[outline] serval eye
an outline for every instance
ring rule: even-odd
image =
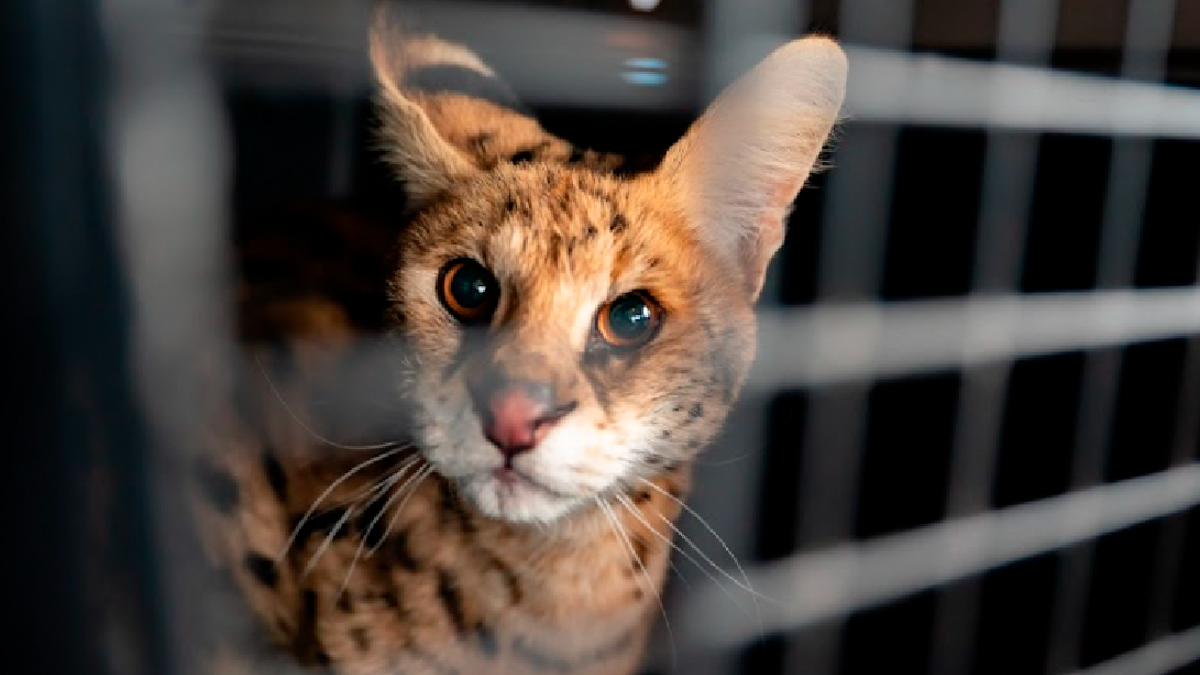
[[[620,348],[636,347],[646,343],[654,336],[662,318],[662,309],[647,293],[640,291],[635,291],[621,296],[601,308],[597,318],[597,330],[601,338],[609,345]]]
[[[440,299],[453,316],[464,323],[479,323],[487,320],[495,309],[499,296],[499,283],[489,271],[477,262],[467,259],[459,259],[451,262],[444,267],[441,273],[438,286]]]

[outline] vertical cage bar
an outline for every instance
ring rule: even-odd
[[[836,170],[829,179],[818,262],[817,298],[820,302],[874,300],[878,293],[891,206],[898,132],[894,126],[856,128],[839,147]],[[804,449],[798,495],[797,541],[801,547],[821,546],[852,538],[859,491],[858,481],[866,433],[869,383],[849,383],[813,392],[803,441]],[[899,50],[907,49],[911,42],[915,0],[844,0],[839,9],[839,37],[846,44],[862,43]],[[785,657],[785,671],[819,675],[837,672],[844,620],[837,620],[814,628],[788,642]],[[872,351],[876,326],[858,326],[868,344],[866,352]],[[820,359],[822,349],[834,349],[839,346],[817,338],[815,358]]]
[[[163,643],[171,668],[151,672],[195,672],[200,651],[212,632],[230,629],[209,619],[215,595],[191,528],[182,482],[199,449],[197,439],[206,438],[205,415],[217,401],[227,400],[234,359],[228,289],[228,237],[229,142],[219,99],[202,46],[207,14],[216,6],[155,2],[151,0],[109,0],[105,6],[105,28],[112,55],[111,91],[108,102],[108,144],[121,246],[136,311],[131,339],[136,355],[135,395],[148,423],[154,523],[159,545],[156,562],[163,577],[156,594],[164,602]]]
[[[1135,271],[1152,159],[1152,140],[1142,138],[1115,138],[1109,168],[1098,259],[1096,284],[1098,289],[1115,289],[1130,286]],[[1088,488],[1101,482],[1109,456],[1123,351],[1118,346],[1090,352],[1085,359],[1069,489]],[[1079,666],[1082,635],[1094,559],[1095,542],[1087,542],[1062,552],[1050,628],[1053,638],[1047,660],[1047,673],[1069,672]],[[1161,81],[1175,16],[1175,0],[1148,0],[1129,4],[1126,20],[1121,71],[1122,77]],[[1138,114],[1118,107],[1114,115]],[[1120,316],[1107,319],[1121,322]]]
[[[1187,528],[1190,519],[1197,516],[1185,512],[1171,517],[1164,522],[1156,552],[1155,577],[1150,615],[1146,633],[1147,641],[1168,634],[1171,628],[1171,617],[1177,595]],[[1195,411],[1200,410],[1200,335],[1194,335],[1188,341],[1185,353],[1184,366],[1176,413],[1176,428],[1173,434],[1170,465],[1174,467],[1185,465],[1200,459],[1200,417]],[[1193,277],[1200,280],[1200,248],[1198,247]]]
[[[972,294],[983,297],[1014,292],[1019,282],[1027,234],[1040,141],[1036,136],[1017,136],[991,131],[988,136],[982,183],[982,195],[974,261]],[[952,461],[945,513],[948,518],[961,517],[984,511],[991,506],[1005,398],[1013,363],[1007,360],[965,372],[960,395],[954,441],[955,454]],[[970,672],[980,600],[977,581],[940,592],[936,603],[931,652],[932,675],[960,675]],[[1056,30],[1059,7],[1057,0],[1005,0],[999,7],[996,60],[1043,67],[1049,60]],[[968,319],[967,342],[982,337],[976,332],[988,330],[984,321]],[[999,101],[1009,93],[998,89],[992,95]]]
[[[5,100],[3,134],[5,223],[0,248],[6,255],[4,303],[9,315],[20,319],[5,331],[10,362],[6,378],[6,413],[13,416],[5,426],[13,478],[4,491],[11,520],[5,536],[29,552],[5,556],[11,580],[4,607],[21,625],[5,656],[12,672],[166,674],[170,672],[160,637],[161,610],[141,422],[129,394],[128,299],[111,224],[104,142],[106,63],[98,4],[92,0],[11,0],[0,4]]]

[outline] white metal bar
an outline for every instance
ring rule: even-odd
[[[1050,552],[1124,528],[1182,511],[1200,504],[1200,464],[1192,464],[1147,476],[1092,488],[857,543],[851,543],[807,553],[748,570],[750,582],[759,593],[773,600],[762,603],[764,627],[773,632],[794,631],[1036,555]],[[689,597],[675,629],[682,646],[691,649],[731,648],[757,636],[757,629],[727,610],[728,597],[712,583],[697,587]]]
[[[911,123],[955,126],[1035,130],[1085,134],[1155,136],[1177,138],[1200,138],[1200,91],[1179,87],[1114,78],[1061,72],[1050,69],[995,63],[982,63],[942,56],[909,54],[897,51],[851,46],[848,50],[851,76],[848,83],[846,111],[853,120],[877,122],[902,120]]]
[[[1165,675],[1200,660],[1200,625],[1182,632],[1166,636],[1145,644],[1131,651],[1109,660],[1083,670],[1076,671],[1071,675]]]
[[[760,320],[760,353],[749,387],[775,391],[787,387],[825,385],[837,382],[903,376],[1010,359],[1191,335],[1200,332],[1200,286],[1163,289],[1079,292],[884,303],[855,303],[831,304],[764,313]]]

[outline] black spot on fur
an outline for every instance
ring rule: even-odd
[[[486,146],[495,138],[495,133],[491,131],[484,131],[471,136],[468,140],[468,142],[478,153],[483,154],[486,150]]]
[[[378,597],[383,601],[384,605],[390,609],[397,609],[399,606],[399,599],[394,590],[389,589],[382,592]]]
[[[371,644],[369,633],[365,627],[359,626],[355,626],[350,629],[350,635],[356,646],[360,652],[370,652]]]
[[[299,625],[293,639],[293,650],[302,663],[309,665],[328,666],[331,660],[322,643],[316,630],[318,610],[318,599],[316,593],[311,589],[306,589],[301,596],[301,607],[299,617]]]
[[[339,594],[335,606],[340,612],[348,614],[354,612],[354,604],[349,591],[348,590]]]
[[[646,565],[646,557],[648,553],[649,546],[645,539],[635,533],[632,537],[632,546],[636,562],[639,568],[645,569]]]
[[[593,225],[588,225],[585,231],[585,239],[589,240],[595,237],[598,233],[598,229]]]
[[[620,213],[615,213],[610,224],[610,229],[614,234],[618,234],[627,229],[628,223],[625,217]]]
[[[437,594],[456,633],[460,635],[465,634],[467,630],[465,611],[461,594],[457,586],[457,582],[445,568],[438,568],[437,573]]]
[[[238,485],[228,473],[207,463],[200,463],[197,468],[198,475],[197,480],[207,499],[215,508],[224,514],[228,515],[237,507],[240,500]]]
[[[516,207],[516,202],[514,198],[508,197],[505,202],[504,209],[506,213],[511,213],[515,211]]]
[[[279,578],[279,571],[274,561],[258,553],[250,552],[246,557],[244,561],[245,567],[256,580],[261,584],[269,588],[274,588],[278,582]]]
[[[703,406],[700,402],[696,402],[689,408],[688,412],[688,416],[693,419],[697,419],[703,416],[704,412]]]
[[[665,439],[669,439],[671,436],[671,430],[667,429],[663,429],[660,433],[661,438],[665,440]]]
[[[389,541],[387,549],[393,561],[406,571],[416,573],[422,571],[424,566],[418,559],[414,557],[409,546],[408,535],[408,531],[402,529],[394,534]]]
[[[640,504],[644,504],[650,501],[652,497],[651,493],[648,491],[639,491],[635,493],[634,498],[635,503]]]
[[[262,460],[263,468],[269,484],[277,499],[282,502],[286,502],[287,496],[287,480],[286,475],[273,450],[269,448],[264,451]]]
[[[495,555],[483,548],[480,553],[488,557],[487,566],[503,578],[508,589],[510,603],[515,605],[520,603],[523,598],[523,590],[518,576],[507,564]]]

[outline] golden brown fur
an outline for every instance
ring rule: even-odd
[[[619,176],[620,158],[577,150],[511,107],[454,93],[407,88],[413,68],[448,64],[489,77],[493,75],[469,50],[431,38],[406,39],[382,21],[373,36],[372,55],[380,83],[383,150],[409,195],[410,210],[402,224],[317,216],[333,236],[351,239],[334,254],[309,250],[298,264],[288,263],[286,233],[242,241],[243,269],[268,271],[244,274],[238,302],[243,337],[255,350],[240,397],[218,408],[195,499],[207,552],[215,566],[227,570],[274,643],[303,663],[349,674],[556,673],[623,675],[633,672],[656,615],[675,520],[688,485],[689,462],[714,437],[748,370],[755,342],[753,305],[767,263],[782,239],[783,217],[814,163],[840,107],[844,60],[832,42],[811,39],[783,48],[698,123],[653,173]],[[537,448],[515,460],[531,482],[508,488],[492,479],[498,455],[484,440],[465,391],[480,372],[545,382],[573,408]],[[447,312],[437,295],[439,271],[460,257],[477,260],[504,288],[486,331],[467,331]],[[597,308],[631,290],[650,294],[665,316],[655,337],[634,352],[596,344]],[[338,411],[382,408],[401,430],[332,422]],[[366,354],[367,372],[388,382],[377,396],[358,379],[347,388],[342,380]]]

